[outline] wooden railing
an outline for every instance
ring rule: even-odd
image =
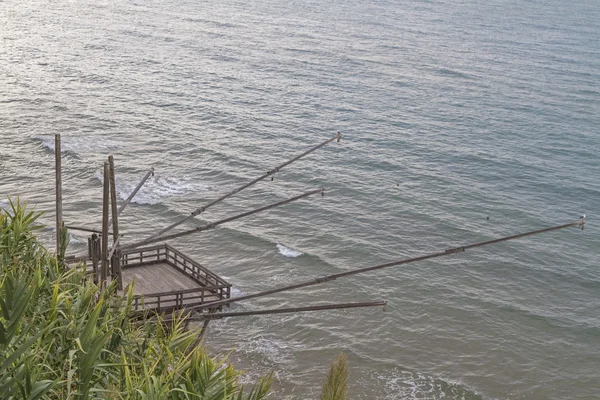
[[[228,283],[208,269],[168,245],[165,245],[166,249],[166,261],[171,265],[179,269],[187,275],[191,277],[202,285],[209,286],[229,285]]]
[[[221,286],[219,287],[202,287],[195,289],[189,289],[158,293],[140,295],[134,296],[134,310],[138,311],[145,310],[150,310],[158,312],[167,312],[191,306],[203,304],[207,302],[230,298],[230,286]]]
[[[149,309],[159,312],[164,312],[181,308],[188,306],[202,304],[208,301],[215,301],[230,298],[231,292],[231,284],[203,266],[170,246],[165,244],[157,246],[149,247],[127,251],[122,254],[121,264],[123,269],[159,263],[165,263],[177,269],[198,283],[198,288],[162,292],[135,296],[134,304],[135,310]]]
[[[122,268],[159,263],[166,261],[167,255],[167,250],[166,245],[162,245],[158,246],[154,246],[141,249],[137,249],[125,252],[122,253],[122,261],[121,259]]]

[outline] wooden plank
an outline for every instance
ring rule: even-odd
[[[132,267],[123,269],[122,274],[124,287],[132,282],[135,276],[134,294],[139,295],[162,293],[176,290],[191,289],[199,289],[200,287],[197,282],[185,274],[165,263],[156,263],[137,267]]]
[[[147,261],[139,262],[139,259],[135,259],[127,261],[126,262],[122,264],[122,270],[135,268],[143,266],[149,266],[157,264],[163,264],[166,262],[163,260],[151,260]]]
[[[251,310],[236,312],[214,313],[209,313],[201,315],[197,317],[191,317],[190,320],[216,319],[232,317],[262,315],[274,314],[291,313],[330,310],[370,307],[384,307],[387,305],[387,301],[372,301],[368,302],[346,303],[334,304],[316,305],[312,306],[259,310]]]
[[[113,238],[113,252],[118,249],[120,236],[119,235],[118,213],[117,206],[117,198],[115,176],[114,159],[112,155],[108,156],[109,164],[109,177],[110,195],[112,216]],[[112,269],[111,278],[116,278],[118,282],[118,289],[122,290],[123,286],[122,281],[120,263],[120,257],[115,257],[111,263]]]
[[[123,250],[122,254],[124,255],[133,254],[137,254],[141,252],[148,252],[158,250],[165,250],[166,246],[163,244],[159,245],[149,246],[148,247],[140,248],[134,248]]]
[[[91,255],[92,265],[94,280],[95,283],[98,283],[99,251],[99,240],[97,235],[93,234],[91,238]]]
[[[56,133],[55,138],[55,150],[56,184],[56,224],[57,246],[57,256],[60,262],[61,247],[62,229],[63,220],[62,209],[62,164],[61,141],[61,135]]]
[[[108,274],[108,245],[109,237],[108,233],[109,211],[109,167],[108,162],[104,162],[104,180],[103,203],[103,215],[102,232],[102,241],[101,258],[102,262],[101,267],[101,286],[105,286]]]
[[[203,287],[186,274],[166,263],[156,263],[123,269],[122,274],[124,286],[129,285],[135,278],[134,293],[136,297],[135,307],[138,311],[142,309],[164,312],[168,310],[174,310],[183,306],[197,306],[207,301],[217,301],[223,297],[222,293],[227,293],[230,286],[218,287]]]

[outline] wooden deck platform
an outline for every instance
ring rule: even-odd
[[[156,293],[198,288],[198,283],[186,274],[175,268],[165,262],[135,267],[135,266],[130,267],[123,270],[122,275],[123,286],[125,287],[132,283],[135,278],[134,293],[137,295],[144,295]]]
[[[214,273],[170,246],[165,244],[157,246],[125,251],[121,256],[122,279],[124,289],[134,281],[135,309],[141,311],[169,312],[189,306],[230,298],[232,285]]]

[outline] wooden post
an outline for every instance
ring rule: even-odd
[[[117,280],[118,290],[122,290],[122,282],[120,270],[120,251],[116,250],[110,257],[110,262],[112,266],[113,276],[112,274],[112,279],[116,279]]]
[[[56,186],[56,224],[57,246],[57,257],[61,258],[60,257],[61,251],[62,225],[63,221],[62,210],[62,176],[61,153],[61,138],[60,134],[55,134],[55,152]],[[59,259],[60,262],[64,261]]]
[[[119,230],[118,217],[117,198],[115,178],[114,158],[111,154],[108,158],[109,162],[109,176],[110,194],[112,217],[113,247],[118,246]],[[118,256],[119,251],[116,251],[117,257],[112,257],[111,264],[111,279],[118,279],[118,289],[122,291],[122,283],[120,265],[120,260]]]
[[[108,232],[109,210],[109,166],[108,162],[104,162],[104,180],[103,203],[103,208],[102,239],[102,243],[101,258],[102,262],[101,271],[101,286],[105,288],[108,272],[108,246],[109,236]]]
[[[95,232],[91,238],[91,256],[93,271],[94,279],[94,283],[98,284],[99,280],[98,279],[98,273],[99,259],[98,254],[99,256],[98,236]]]

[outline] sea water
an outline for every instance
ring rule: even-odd
[[[115,155],[119,199],[124,200],[151,166],[157,171],[119,221],[126,241],[142,238],[340,131],[343,137],[258,184],[212,208],[185,228],[234,215],[321,186],[327,193],[227,224],[208,232],[179,239],[171,244],[233,282],[235,296],[358,268],[577,220],[585,212],[589,218],[586,230],[569,229],[470,251],[464,254],[372,272],[232,306],[231,311],[387,299],[387,308],[236,318],[212,322],[206,344],[214,354],[233,351],[229,360],[246,372],[245,383],[274,370],[274,398],[316,399],[329,362],[343,351],[349,359],[351,399],[600,399],[600,258],[597,217],[600,211],[600,4],[595,0],[564,1],[468,0],[229,1],[115,0],[34,2],[6,0],[0,3],[0,207],[7,207],[6,196],[19,196],[44,214],[43,223],[54,226],[54,133],[62,134],[64,217],[69,224],[99,227],[101,222],[102,164],[108,154]],[[70,254],[85,253],[85,234],[72,231]],[[42,239],[52,246],[54,230],[42,231]]]

